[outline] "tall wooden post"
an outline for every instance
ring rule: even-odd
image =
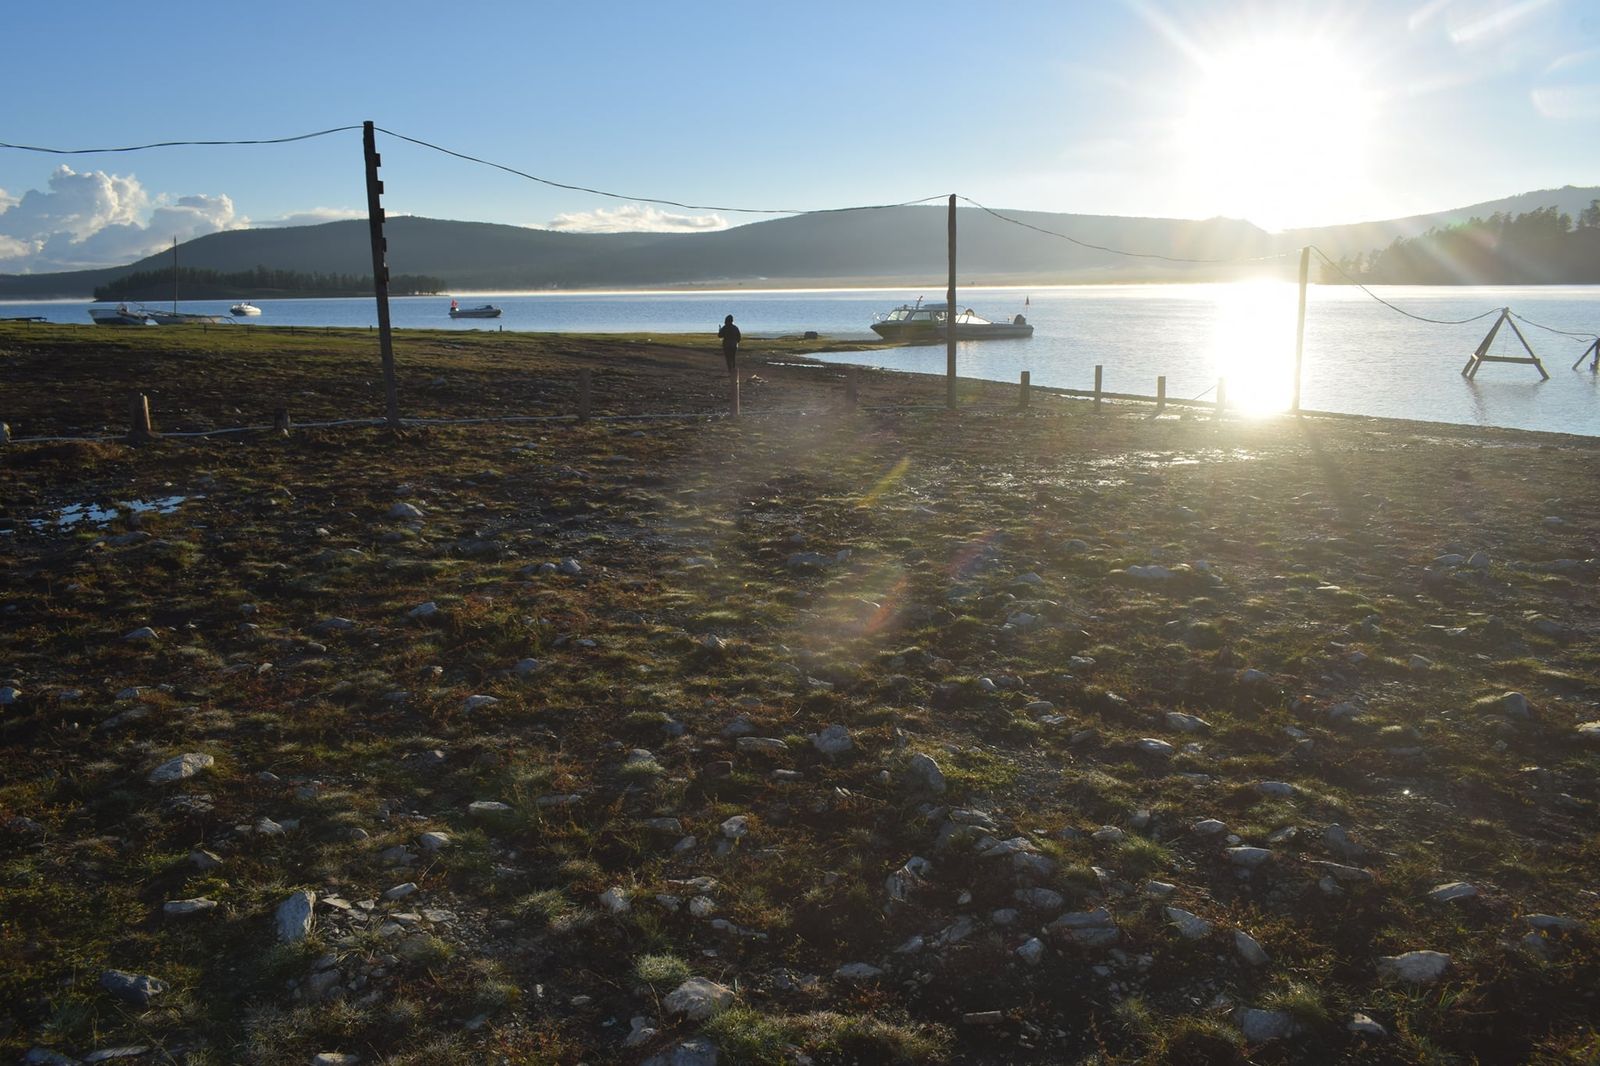
[[[1019,406],[1023,409],[1028,409],[1030,406],[1030,398],[1031,376],[1031,372],[1025,370],[1020,372]]]
[[[1600,338],[1598,338],[1588,346],[1573,365],[1571,369],[1577,369],[1586,359],[1593,355],[1594,359],[1590,370],[1600,370]]]
[[[852,408],[857,407],[859,400],[859,386],[857,369],[853,366],[846,368],[845,376],[846,396],[847,405]]]
[[[580,370],[579,383],[579,396],[578,419],[579,423],[587,423],[591,419],[592,401],[592,372],[590,368],[584,368]]]
[[[388,289],[389,281],[386,263],[386,240],[383,233],[384,211],[381,205],[382,183],[377,174],[381,159],[376,150],[374,123],[366,120],[363,125],[363,139],[373,272],[381,355],[385,389],[386,419],[390,427],[399,427],[400,418],[392,340]]]
[[[1103,365],[1097,364],[1094,369],[1094,409],[1095,413],[1100,413],[1102,398]]]
[[[1156,407],[1155,413],[1158,414],[1164,409],[1166,394],[1166,379],[1164,375],[1157,376]]]
[[[131,441],[143,441],[151,438],[153,433],[148,396],[141,393],[130,397],[130,431],[128,436]]]
[[[1301,388],[1303,357],[1310,251],[1310,246],[1306,246],[1301,249],[1299,269],[1299,293],[1298,316],[1291,407],[1291,413],[1298,414],[1301,406]]]
[[[957,246],[956,195],[951,193],[948,204],[948,276],[946,310],[947,388],[947,408],[953,409],[957,406],[956,389],[956,333],[955,328],[956,304]]]

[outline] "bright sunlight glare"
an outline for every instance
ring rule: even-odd
[[[1339,220],[1344,213],[1357,212],[1366,180],[1369,135],[1375,112],[1374,95],[1362,71],[1332,43],[1313,37],[1278,36],[1251,40],[1205,58],[1199,82],[1188,93],[1179,136],[1186,181],[1199,201],[1219,205],[1219,214],[1248,219],[1270,230]]]
[[[1297,309],[1297,286],[1279,281],[1251,281],[1218,286],[1210,345],[1213,366],[1226,383],[1228,409],[1247,414],[1263,414],[1287,409],[1292,395],[1293,350]]]

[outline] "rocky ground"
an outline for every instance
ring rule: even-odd
[[[839,370],[806,363],[803,343],[755,344],[744,418],[483,424],[0,446],[0,1052],[25,1062],[338,1063],[597,1062],[1593,1062],[1599,1054],[1600,561],[1596,440],[1352,420],[1218,421],[1050,398],[1016,411],[1013,388],[965,385],[960,413],[937,410],[943,385],[884,373],[863,379],[864,410],[845,406]],[[0,328],[5,411],[14,435],[93,434],[125,425],[130,390],[152,393],[158,430],[248,424],[286,403],[299,421],[370,414],[377,396],[372,341],[334,333]],[[721,405],[720,355],[680,344],[484,333],[406,335],[398,345],[408,414],[570,413],[578,368],[594,370],[597,414],[712,411]]]

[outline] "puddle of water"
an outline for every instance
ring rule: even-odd
[[[73,529],[81,524],[100,525],[111,522],[125,513],[166,515],[174,512],[184,503],[191,499],[203,499],[203,496],[173,495],[149,499],[118,500],[108,507],[89,502],[74,503],[63,507],[52,516],[28,520],[29,527],[37,531]]]

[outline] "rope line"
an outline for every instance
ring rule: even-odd
[[[1009,216],[988,207],[966,196],[957,196],[964,202],[1001,221],[1043,234],[1061,239],[1085,248],[1127,257],[1159,260],[1178,263],[1201,264],[1236,264],[1272,261],[1282,259],[1292,253],[1284,252],[1262,256],[1234,258],[1194,258],[1173,256],[1157,253],[1127,251],[1078,239],[1068,234],[1038,226]]]
[[[1511,317],[1525,324],[1551,333],[1592,342],[1600,339],[1600,334],[1577,332],[1559,329],[1531,320],[1515,312],[1510,312]]]
[[[400,140],[467,161],[502,171],[546,186],[585,193],[618,200],[675,207],[682,209],[747,214],[774,215],[809,215],[885,209],[921,205],[944,197],[941,195],[895,203],[816,209],[774,208],[757,208],[693,204],[660,198],[637,196],[556,181],[526,172],[519,169],[447,148],[375,125],[375,130]]]
[[[0,148],[60,155],[110,154],[133,152],[156,148],[187,146],[215,146],[281,144],[311,139],[362,128],[358,123],[309,133],[278,138],[223,140],[186,140],[166,141],[125,147],[65,149],[15,144],[0,141]]]
[[[1318,247],[1311,245],[1312,249],[1321,257],[1323,261],[1334,268],[1338,273],[1373,299],[1394,311],[1409,318],[1433,324],[1446,325],[1461,325],[1473,322],[1501,312],[1502,308],[1496,307],[1470,317],[1461,319],[1439,319],[1413,313],[1398,306],[1380,296],[1348,273],[1335,261]]]

